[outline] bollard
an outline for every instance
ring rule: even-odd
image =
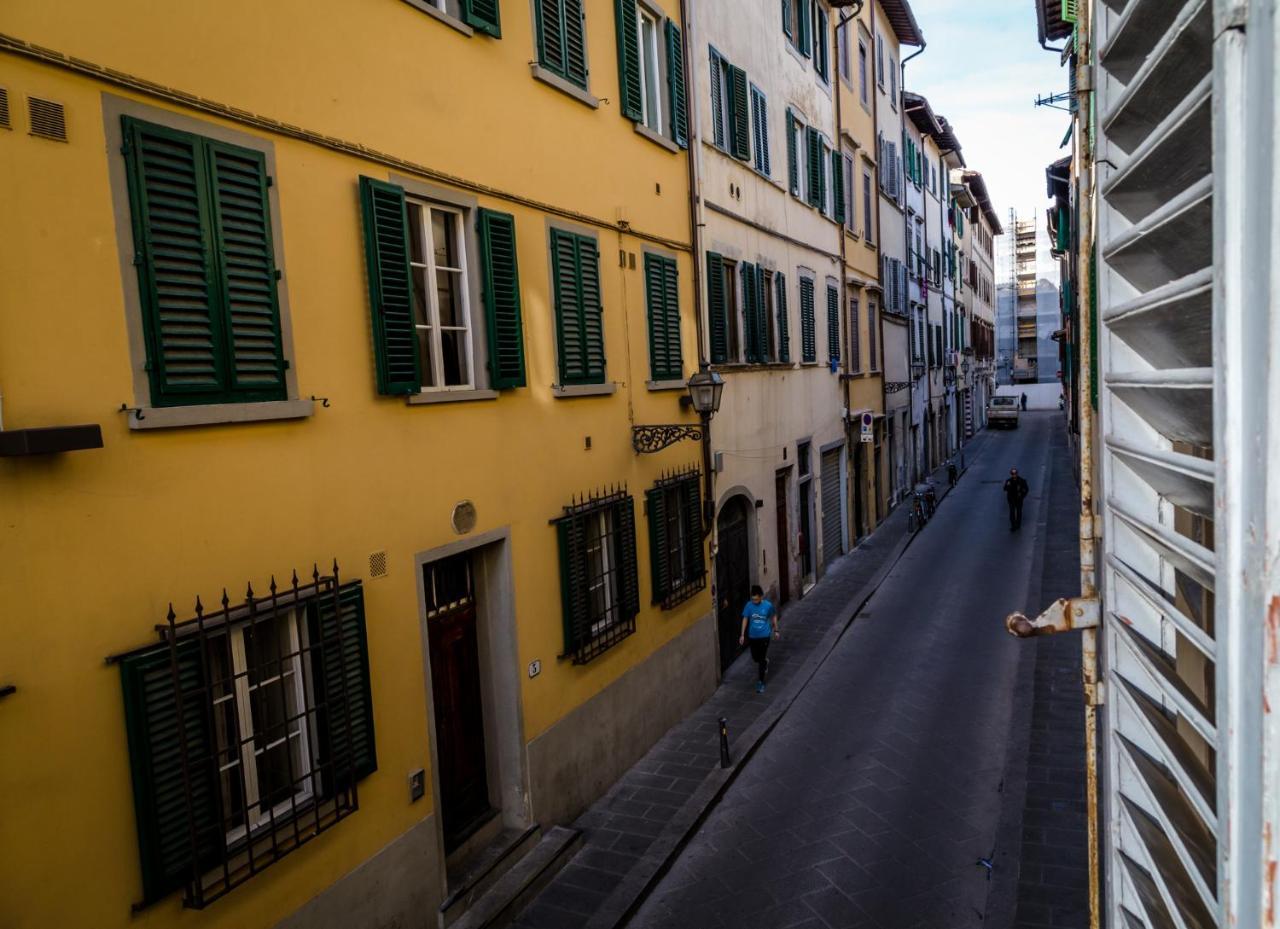
[[[719,724],[720,744],[720,762],[721,768],[729,768],[731,763],[730,761],[728,737],[727,724],[727,719],[723,717],[718,720]]]

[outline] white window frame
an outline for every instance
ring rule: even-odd
[[[663,121],[660,42],[659,35],[662,20],[642,4],[637,4],[637,39],[639,50],[640,78],[642,97],[642,124],[658,134],[663,134]],[[645,42],[645,24],[651,27],[652,44]]]
[[[277,616],[276,622],[283,621],[289,624],[288,655],[287,662],[291,667],[270,678],[250,685],[243,631],[250,623],[239,623],[228,630],[228,656],[230,660],[233,686],[212,701],[215,707],[233,700],[239,737],[234,760],[219,765],[219,776],[238,766],[242,767],[244,789],[243,804],[245,823],[230,830],[225,835],[226,846],[230,847],[255,831],[310,801],[314,795],[312,776],[314,759],[312,755],[308,718],[304,715],[295,721],[297,730],[257,751],[254,740],[252,699],[255,692],[289,675],[293,677],[293,706],[287,714],[296,717],[310,704],[306,697],[306,677],[302,662],[306,636],[305,614],[300,608]],[[294,782],[303,784],[291,797],[265,811],[261,808],[257,756],[296,736],[298,740],[298,757],[305,767],[305,771],[295,772]],[[229,747],[219,746],[219,755],[224,755]]]
[[[612,539],[616,536],[617,526],[610,526],[613,511],[613,507],[603,507],[589,514],[585,553],[590,571],[590,560],[598,554],[601,570],[598,576],[599,583],[594,586],[588,586],[588,598],[593,600],[597,590],[601,591],[604,607],[601,614],[601,618],[592,623],[590,633],[592,639],[600,636],[619,621],[614,611],[619,599],[619,592],[615,589],[618,579],[613,563],[613,554],[610,550]]]
[[[463,382],[455,385],[424,384],[419,388],[421,393],[475,390],[476,384],[473,318],[470,289],[470,257],[467,248],[467,212],[459,207],[428,200],[410,197],[408,201],[410,224],[417,220],[423,249],[423,262],[410,261],[411,273],[415,275],[415,286],[423,289],[427,324],[418,323],[415,310],[415,331],[429,330],[428,349],[431,353],[430,367],[423,365],[424,380],[430,377],[443,378],[443,342],[436,282],[438,270],[457,275],[463,325],[446,327],[450,331],[462,331],[464,335],[464,358],[466,370]],[[431,212],[447,213],[453,216],[456,253],[461,261],[458,268],[436,266]]]

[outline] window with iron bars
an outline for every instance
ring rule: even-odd
[[[553,523],[557,530],[560,557],[564,650],[562,657],[571,658],[574,664],[585,664],[617,644],[635,631],[635,618],[639,611],[639,600],[633,498],[622,487],[573,501]]]
[[[662,609],[670,609],[705,588],[706,574],[703,549],[702,508],[700,473],[696,468],[662,476],[646,494],[646,509],[648,520],[652,585],[652,602],[660,604]]]
[[[361,581],[340,583],[336,562],[329,576],[314,569],[308,584],[295,575],[283,588],[272,579],[263,597],[249,587],[243,600],[233,602],[224,590],[220,608],[209,612],[197,597],[194,617],[179,621],[171,605],[165,622],[156,626],[162,643],[117,656],[122,681],[142,873],[143,907],[184,886],[186,906],[202,909],[357,810],[357,782],[377,769]]]

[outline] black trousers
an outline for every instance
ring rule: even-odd
[[[1008,500],[1009,511],[1010,527],[1013,529],[1020,528],[1022,518],[1023,500]]]
[[[767,652],[772,638],[766,636],[762,638],[748,638],[747,642],[750,648],[752,659],[758,666],[758,680],[764,683],[768,667]]]

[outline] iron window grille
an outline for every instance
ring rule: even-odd
[[[266,596],[257,596],[249,585],[242,601],[234,602],[224,589],[219,610],[207,610],[198,596],[193,617],[179,621],[171,604],[164,623],[155,626],[162,643],[119,656],[123,687],[144,892],[141,908],[184,886],[186,907],[202,909],[358,810],[357,782],[377,769],[361,581],[340,582],[337,563],[327,576],[314,567],[309,584],[300,581],[296,572],[283,588],[272,577]]]
[[[559,657],[572,659],[573,664],[586,664],[635,632],[639,603],[633,499],[623,486],[573,500],[561,516],[552,521],[557,530],[561,573],[564,651]]]
[[[670,609],[704,589],[706,584],[705,558],[703,553],[701,475],[697,468],[692,467],[663,475],[646,493],[646,509],[649,525],[652,602],[660,604],[662,609]]]

